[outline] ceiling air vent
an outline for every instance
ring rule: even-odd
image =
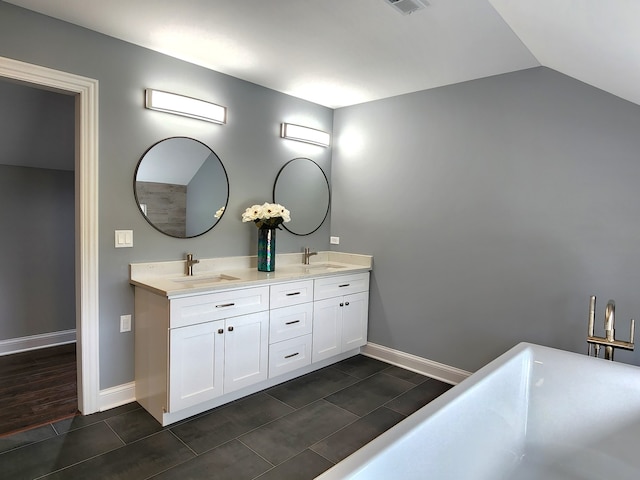
[[[386,0],[386,2],[404,15],[407,15],[422,9],[429,5],[427,1],[421,0]]]

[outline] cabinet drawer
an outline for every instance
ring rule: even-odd
[[[313,301],[313,280],[307,280],[305,281],[301,281],[275,285],[270,287],[270,308],[276,308],[304,303]]]
[[[314,300],[320,300],[353,293],[368,291],[369,287],[369,272],[364,273],[321,278],[315,280],[314,289]]]
[[[275,343],[311,333],[312,327],[313,303],[297,305],[271,310],[270,315],[270,326],[269,343]]]
[[[170,328],[174,328],[189,325],[268,310],[269,306],[269,286],[243,289],[172,299],[170,303]]]
[[[269,378],[274,377],[310,364],[311,360],[312,334],[303,336],[270,345],[269,350]]]

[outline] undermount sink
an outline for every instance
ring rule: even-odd
[[[311,269],[339,269],[346,268],[342,265],[328,263],[324,263],[326,264],[316,264],[302,265],[306,268]]]
[[[294,265],[290,265],[285,268],[288,268],[309,272],[313,272],[330,271],[342,269],[347,267],[342,265],[329,263],[317,263],[315,264],[310,264],[306,265],[302,264]]]
[[[188,284],[194,286],[212,284],[221,282],[230,281],[240,280],[240,278],[224,274],[216,274],[214,275],[203,275],[185,276],[177,278],[173,278],[172,281],[179,283]]]

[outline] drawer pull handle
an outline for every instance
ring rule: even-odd
[[[235,303],[231,302],[232,303],[220,304],[215,306],[215,308],[219,308],[230,307],[235,305]]]
[[[349,283],[345,284],[338,285],[339,288],[351,286],[350,285]]]
[[[231,332],[235,329],[234,328],[233,326],[229,326],[228,329],[229,332]]]
[[[217,333],[219,334],[223,334],[224,332],[225,331],[221,328],[222,329],[218,329]]]
[[[295,321],[286,322],[285,325],[291,325],[297,323],[301,322],[299,321],[301,320],[293,320]]]
[[[286,296],[292,296],[299,295],[302,293],[299,291],[297,292],[295,292],[287,293]]]
[[[300,354],[298,353],[300,352],[298,352],[288,355],[287,354],[284,358],[286,359],[294,357]]]

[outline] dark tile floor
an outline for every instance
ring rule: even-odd
[[[349,455],[450,388],[448,384],[363,356],[359,355],[336,364],[209,411],[179,423],[163,428],[136,402],[104,412],[72,418],[0,439],[0,479],[116,479],[120,480],[165,479],[256,479],[265,480],[312,479]]]

